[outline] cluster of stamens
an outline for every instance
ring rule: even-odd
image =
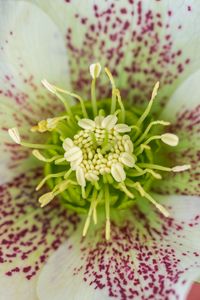
[[[164,143],[172,147],[177,146],[179,140],[177,136],[171,133],[165,133],[157,135],[152,134],[151,129],[156,125],[169,126],[168,122],[161,120],[146,121],[158,91],[159,83],[154,86],[151,98],[144,112],[140,115],[130,109],[131,117],[126,123],[126,111],[121,99],[120,93],[109,70],[105,68],[106,73],[110,80],[112,87],[112,100],[104,100],[111,105],[109,109],[102,105],[102,101],[96,101],[95,86],[96,80],[101,71],[100,63],[90,65],[90,72],[92,77],[90,113],[89,115],[83,99],[79,96],[50,84],[45,80],[41,81],[44,86],[61,100],[65,107],[66,111],[64,115],[41,121],[30,130],[41,133],[48,132],[53,136],[44,144],[34,144],[22,142],[17,128],[8,129],[10,136],[16,143],[33,149],[32,153],[37,159],[46,163],[46,175],[36,188],[37,191],[47,182],[52,190],[44,194],[38,199],[42,207],[46,205],[59,194],[62,202],[68,208],[78,212],[86,212],[87,216],[83,230],[83,236],[85,236],[89,227],[92,215],[95,225],[97,221],[97,206],[105,205],[106,226],[105,235],[107,241],[110,237],[110,206],[114,204],[116,209],[124,209],[134,205],[137,201],[138,196],[146,199],[154,205],[165,217],[169,216],[168,211],[153,198],[144,187],[142,183],[152,183],[152,178],[158,180],[162,178],[160,172],[181,172],[189,169],[191,165],[182,165],[169,168],[154,163],[154,151],[150,144]],[[77,99],[81,104],[71,107],[62,96],[63,93]]]
[[[64,150],[66,151],[64,156],[70,163],[72,169],[76,171],[77,182],[84,188],[86,184],[85,180],[93,182],[97,182],[100,175],[111,174],[117,182],[121,182],[125,180],[126,174],[124,170],[124,166],[133,167],[135,162],[135,159],[133,155],[133,144],[128,134],[124,134],[131,131],[131,128],[125,124],[117,124],[117,117],[114,115],[108,115],[107,117],[99,116],[95,117],[94,121],[89,119],[85,119],[79,120],[78,124],[83,130],[76,134],[73,140],[68,138],[64,140],[63,145]]]

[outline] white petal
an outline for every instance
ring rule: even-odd
[[[93,79],[94,78],[98,78],[100,74],[101,70],[101,66],[100,63],[94,63],[96,64],[91,64],[90,67],[90,73]]]
[[[74,226],[78,221],[74,213],[67,212],[58,202],[50,207],[48,206],[41,208],[38,202],[38,195],[35,191],[35,188],[42,175],[39,169],[32,165],[28,171],[24,170],[15,179],[0,186],[1,192],[0,223],[1,244],[0,247],[0,300],[38,300],[36,293],[36,287],[38,279],[38,275],[50,256],[55,250],[61,244],[74,232]]]
[[[65,151],[67,151],[71,149],[74,145],[73,140],[69,138],[66,138],[63,143],[63,147]]]
[[[200,257],[199,244],[200,234],[199,230],[200,220],[199,216],[200,206],[199,198],[195,197],[160,196],[155,195],[161,204],[169,208],[171,218],[161,218],[159,213],[153,210],[151,204],[139,201],[138,205],[142,210],[142,218],[137,206],[132,210],[116,217],[111,227],[111,238],[107,244],[101,235],[105,227],[105,223],[89,232],[84,240],[81,236],[82,224],[73,237],[55,252],[42,270],[38,281],[37,290],[39,300],[61,300],[65,299],[80,300],[104,300],[112,299],[109,294],[114,293],[116,299],[130,299],[151,299],[153,294],[154,299],[174,299],[185,299],[190,286],[199,275]],[[128,221],[124,225],[124,217]]]
[[[95,127],[95,122],[93,120],[89,119],[82,119],[78,121],[78,125],[82,128],[88,130],[93,130]]]
[[[42,85],[41,80],[46,77],[51,82],[63,87],[65,86],[69,87],[69,71],[64,39],[60,31],[53,21],[36,5],[31,4],[30,1],[0,1],[0,42],[1,46],[0,55],[0,110],[2,113],[0,119],[0,133],[1,147],[0,145],[1,158],[0,167],[5,169],[5,173],[3,177],[11,178],[23,169],[25,173],[30,167],[30,152],[23,147],[19,148],[18,153],[15,157],[15,165],[12,161],[13,154],[10,145],[10,140],[5,128],[11,128],[17,126],[21,136],[26,137],[27,142],[35,142],[36,135],[30,133],[30,127],[35,124],[40,120],[56,114],[60,114],[61,108],[60,102],[52,98]],[[39,142],[37,134],[37,142]],[[12,164],[12,172],[10,168]]]
[[[179,141],[179,139],[177,135],[170,133],[166,133],[161,135],[161,140],[166,144],[172,146],[177,146]]]
[[[94,2],[89,0],[85,0],[83,5],[78,5],[73,1],[50,1],[50,5],[44,0],[31,0],[43,9],[60,27],[64,35],[67,36],[67,48],[72,70],[72,81],[77,90],[81,88],[82,95],[88,98],[90,94],[90,85],[83,82],[90,82],[90,74],[88,71],[88,62],[99,61],[110,69],[114,73],[117,87],[125,92],[127,101],[133,101],[144,104],[143,100],[148,98],[152,91],[152,87],[159,79],[161,88],[156,101],[160,109],[168,100],[170,96],[181,81],[200,67],[200,51],[199,34],[200,30],[199,11],[200,4],[198,0],[190,1],[177,0],[157,1],[148,0],[144,1],[106,1],[105,0]],[[109,92],[107,86],[105,93],[102,92],[105,86],[101,85],[102,89],[98,90],[98,98],[102,99],[102,93],[106,98]],[[98,24],[101,17],[101,25]],[[120,45],[120,51],[117,50]]]
[[[70,162],[78,160],[82,157],[82,152],[80,148],[76,146],[74,146],[71,148],[66,152],[65,152],[64,156],[66,160]]]
[[[158,186],[158,190],[163,193],[180,193],[188,195],[199,195],[200,169],[199,149],[200,141],[200,90],[199,86],[200,80],[200,70],[193,74],[181,84],[172,97],[160,117],[165,120],[169,120],[171,123],[171,130],[179,136],[179,144],[176,149],[171,158],[171,165],[191,165],[191,167],[188,171],[175,174],[172,177],[170,174],[162,181],[162,185]]]
[[[16,88],[22,87],[23,88],[28,88],[27,83],[23,81],[26,76],[34,76],[33,80],[37,80],[40,87],[42,78],[47,78],[49,82],[61,82],[59,83],[69,82],[69,73],[67,59],[65,52],[64,53],[65,47],[64,40],[60,32],[54,22],[40,9],[37,6],[27,2],[19,1],[17,3],[13,1],[3,1],[1,7],[1,18],[0,22],[2,43],[3,51],[1,51],[1,62],[3,62],[2,67],[7,65],[7,71],[11,71],[16,76],[17,84]],[[24,73],[19,74],[20,70]],[[21,19],[21,23],[17,21]],[[5,40],[9,41],[6,44]],[[6,70],[1,69],[1,72]],[[32,91],[34,94],[34,87]],[[9,76],[9,73],[5,74]],[[66,76],[65,79],[62,77]]]
[[[135,164],[135,160],[133,156],[130,154],[126,152],[124,152],[120,154],[120,161],[125,165],[132,168]]]
[[[113,128],[114,128],[115,124],[116,124],[118,119],[117,118],[115,115],[109,115],[103,119],[102,123],[102,127],[107,129],[109,130]]]
[[[121,163],[114,163],[116,164],[112,164],[111,169],[111,173],[113,177],[117,182],[121,182],[125,180],[126,176],[126,174]]]
[[[30,299],[28,300],[33,300],[37,299],[36,290],[35,290],[37,283],[37,275],[36,277],[29,280],[25,279],[21,274],[11,278],[3,273],[3,269],[0,272],[0,299],[2,300],[7,299],[12,300],[16,300],[20,299],[21,300],[25,300]]]
[[[128,125],[124,124],[118,124],[116,125],[115,125],[114,129],[118,132],[125,133],[126,132],[130,132],[131,130],[131,129]]]
[[[82,186],[83,187],[85,187],[86,183],[85,179],[85,175],[84,171],[82,167],[78,166],[76,170],[76,177],[78,184]]]

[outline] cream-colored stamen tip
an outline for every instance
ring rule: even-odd
[[[49,91],[54,94],[56,93],[56,88],[49,83],[46,79],[43,79],[41,82],[45,88]]]
[[[18,129],[16,127],[8,129],[8,132],[13,141],[17,144],[21,144],[21,140]]]
[[[166,144],[173,147],[178,145],[179,139],[177,135],[170,133],[166,133],[162,135],[161,136],[161,140]]]
[[[101,66],[100,63],[93,63],[95,64],[91,64],[90,67],[90,73],[93,79],[96,78],[98,78],[100,74],[101,70]]]
[[[188,164],[186,165],[176,166],[172,168],[172,171],[175,172],[180,172],[185,171],[190,169],[192,167]]]

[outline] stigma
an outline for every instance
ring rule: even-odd
[[[102,70],[101,65],[97,63],[90,66],[91,82],[91,101],[86,101],[80,96],[74,93],[60,88],[49,83],[46,79],[42,80],[44,87],[58,98],[64,106],[63,114],[46,120],[40,120],[30,131],[48,135],[44,144],[35,144],[22,141],[17,128],[12,128],[7,131],[15,143],[34,149],[32,153],[36,158],[44,163],[45,176],[35,189],[39,191],[46,183],[51,189],[39,198],[40,207],[48,205],[52,200],[58,197],[64,206],[81,214],[87,214],[83,228],[83,236],[86,236],[93,219],[93,224],[96,225],[98,220],[98,208],[104,206],[105,218],[105,237],[108,241],[111,236],[111,216],[112,210],[128,209],[145,198],[165,217],[170,217],[167,209],[153,198],[150,192],[154,180],[161,180],[164,172],[182,172],[189,169],[191,165],[174,166],[170,167],[156,163],[157,151],[165,144],[171,147],[176,147],[179,142],[178,136],[162,129],[171,123],[164,120],[156,120],[152,117],[151,110],[159,88],[159,82],[155,83],[150,100],[142,113],[122,100],[119,90],[116,86],[114,79],[108,68],[104,69],[112,87],[112,94],[110,99],[96,99],[96,82]],[[77,102],[73,107],[69,105],[66,96],[74,97]]]

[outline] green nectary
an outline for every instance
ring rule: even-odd
[[[44,170],[45,177],[36,188],[38,190],[47,182],[50,191],[38,198],[42,208],[57,196],[65,207],[79,213],[87,214],[85,225],[83,229],[83,236],[86,235],[92,217],[95,224],[97,223],[97,209],[105,206],[106,226],[106,239],[110,239],[110,206],[114,209],[126,209],[134,205],[139,198],[143,197],[150,201],[165,217],[169,216],[167,210],[153,199],[149,192],[153,181],[162,179],[160,172],[167,171],[177,172],[186,170],[190,167],[187,165],[170,168],[156,164],[157,156],[164,143],[171,146],[177,146],[179,137],[170,133],[161,133],[163,126],[170,125],[166,121],[154,119],[150,113],[159,86],[158,82],[154,87],[150,101],[144,111],[122,102],[119,90],[115,86],[114,80],[109,70],[105,67],[105,71],[109,78],[112,86],[112,98],[96,101],[95,86],[96,80],[101,71],[101,67],[98,63],[90,66],[90,72],[92,77],[91,92],[91,101],[84,102],[80,96],[49,84],[46,80],[42,81],[45,87],[62,101],[66,110],[62,116],[41,121],[31,130],[43,133],[48,131],[50,137],[45,144],[30,144],[22,142],[16,128],[9,129],[9,134],[16,143],[33,148],[33,155],[45,163]],[[78,104],[70,107],[62,95],[64,94],[72,96],[79,100]]]

